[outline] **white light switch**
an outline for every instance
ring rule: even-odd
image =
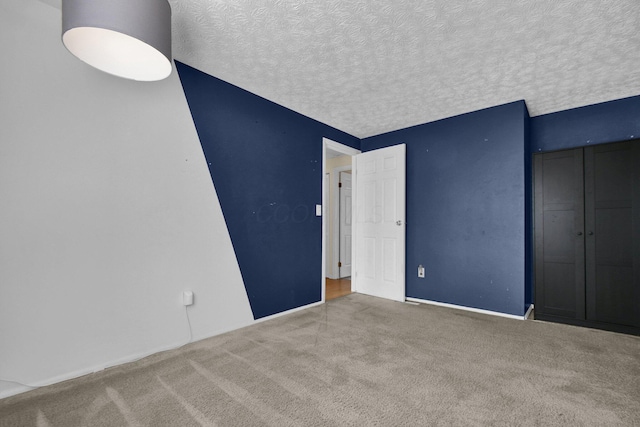
[[[318,204],[316,204],[316,216],[318,217],[322,216],[322,205]]]

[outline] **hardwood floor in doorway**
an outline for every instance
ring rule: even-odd
[[[348,278],[336,279],[326,279],[326,288],[325,299],[326,301],[341,297],[347,295],[351,293],[351,281],[349,276]]]

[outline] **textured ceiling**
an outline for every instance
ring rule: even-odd
[[[344,0],[169,0],[173,13],[174,58],[207,73],[358,137],[365,137],[517,100],[524,99],[532,116],[640,94],[640,1],[636,0]],[[48,3],[60,0],[41,0]]]

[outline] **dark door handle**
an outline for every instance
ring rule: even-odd
[[[589,231],[588,234],[588,235],[592,235],[595,233],[593,231]]]
[[[577,232],[578,237],[579,236],[582,236],[583,234],[583,232],[579,231],[581,232]]]

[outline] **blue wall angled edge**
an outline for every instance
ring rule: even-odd
[[[315,216],[315,205],[321,203],[323,175],[322,166],[322,138],[326,137],[356,148],[360,146],[359,139],[276,104],[176,61],[177,68],[223,212],[255,319],[320,301],[322,281],[321,273],[322,248],[321,218]]]
[[[404,142],[407,147],[407,221],[406,276],[407,296],[417,298],[488,310],[521,316],[524,312],[527,275],[526,268],[526,210],[529,204],[526,188],[526,123],[528,116],[524,102],[520,101],[368,138],[362,141],[362,150],[367,151]],[[426,279],[417,278],[416,269],[419,264],[426,266]]]
[[[591,145],[629,140],[640,138],[640,96],[635,96],[612,101],[552,113],[531,118],[531,132],[532,144],[531,148],[533,152],[543,152],[568,149]]]

